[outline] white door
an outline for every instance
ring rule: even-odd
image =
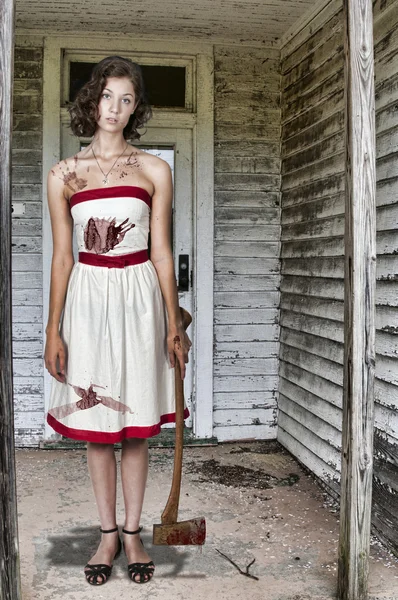
[[[173,252],[175,269],[179,291],[179,300],[180,306],[187,309],[193,317],[193,295],[192,290],[193,274],[193,142],[191,129],[159,127],[153,127],[147,126],[147,130],[138,144],[133,144],[166,160],[172,169],[174,186],[173,213]],[[72,136],[67,122],[62,124],[61,139],[61,159],[73,155],[90,141]],[[184,393],[191,415],[185,422],[188,427],[192,427],[193,388],[194,374],[193,370],[194,362],[190,356],[184,383]],[[194,324],[192,324],[188,332],[194,347]],[[74,238],[74,253],[77,260],[77,246]],[[175,426],[172,424],[165,424],[163,428]]]

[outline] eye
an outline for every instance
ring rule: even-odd
[[[111,96],[107,93],[103,93],[102,96],[103,98],[108,97],[109,97]]]
[[[130,104],[132,102],[127,98],[122,99],[126,101],[126,103]]]

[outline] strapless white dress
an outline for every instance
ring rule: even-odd
[[[101,443],[114,443],[130,437],[147,438],[158,434],[163,423],[175,422],[175,381],[167,350],[167,313],[155,267],[147,255],[151,197],[143,188],[132,186],[114,186],[77,192],[71,198],[70,204],[79,252],[79,261],[74,264],[68,283],[65,304],[60,324],[60,334],[66,348],[66,383],[61,383],[53,378],[47,421],[55,431],[69,438]],[[184,419],[190,415],[185,406]]]

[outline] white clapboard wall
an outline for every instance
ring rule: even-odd
[[[276,397],[278,385],[278,345],[279,335],[278,312],[279,299],[280,179],[280,94],[279,51],[247,48],[236,46],[215,46],[215,215],[214,219],[215,253],[214,301],[215,307],[214,342],[214,434],[220,441],[249,438],[268,439],[276,437]]]
[[[23,47],[16,45],[15,52],[13,124],[12,143],[13,147],[12,190],[13,209],[12,222],[12,298],[14,377],[14,415],[16,443],[19,446],[37,446],[44,432],[42,317],[42,192],[41,171],[42,149],[42,47]]]
[[[333,2],[282,48],[282,247],[280,384],[278,422],[278,440],[337,493],[339,489],[342,415],[343,351],[344,243],[344,71],[342,2]],[[390,525],[398,520],[398,328],[398,81],[398,0],[386,2],[377,0],[374,4],[375,26],[377,153],[377,337],[374,473],[372,521],[378,532],[398,549],[398,530]]]

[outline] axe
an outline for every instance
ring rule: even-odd
[[[176,408],[174,465],[171,489],[167,503],[161,517],[161,524],[153,524],[153,545],[203,545],[205,541],[206,531],[206,523],[204,517],[177,522],[181,482],[183,449],[184,409],[184,391],[179,362],[177,358],[175,360],[175,394]],[[183,324],[185,331],[192,321],[192,318],[188,311],[180,307]]]

